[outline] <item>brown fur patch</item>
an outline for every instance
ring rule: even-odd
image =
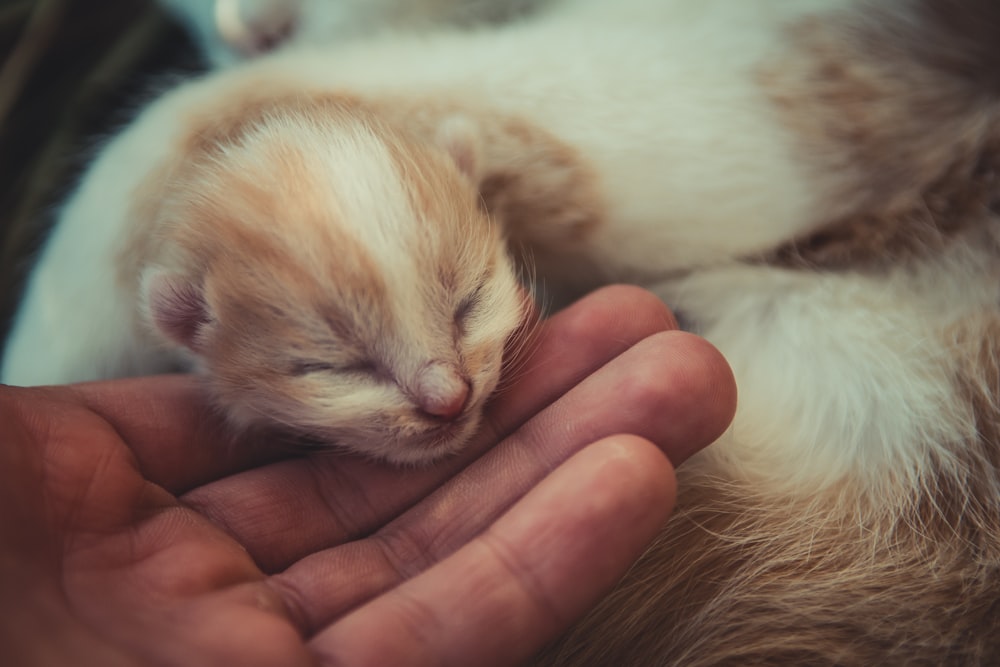
[[[1000,573],[995,515],[988,525],[969,526],[945,522],[937,506],[941,501],[956,509],[963,496],[947,497],[957,489],[947,483],[896,514],[860,515],[849,499],[816,499],[832,506],[803,507],[802,499],[755,498],[753,489],[705,480],[684,490],[686,500],[677,517],[613,593],[591,615],[538,661],[547,665],[853,665],[857,666],[901,664],[962,665],[988,664],[1000,652],[997,577]]]
[[[976,224],[994,224],[1000,216],[1000,142],[995,146],[985,147],[975,160],[952,165],[947,172],[912,201],[896,210],[848,215],[825,225],[805,237],[793,240],[768,253],[763,259],[764,263],[792,268],[835,270],[879,267],[937,253],[961,232]]]
[[[538,272],[546,277],[547,284],[538,284],[539,296],[554,306],[563,305],[584,292],[603,283],[605,279],[589,257],[589,240],[596,230],[606,223],[607,213],[600,177],[578,152],[547,132],[519,119],[507,118],[487,125],[486,139],[490,157],[481,172],[480,187],[485,208],[503,222],[511,250],[529,275]]]
[[[785,266],[838,269],[873,267],[934,251],[968,226],[988,223],[999,206],[997,169],[1000,164],[1000,96],[996,66],[1000,64],[1000,41],[994,38],[1000,19],[996,4],[983,1],[914,0],[881,5],[875,2],[852,12],[808,19],[789,28],[791,52],[759,71],[759,80],[783,119],[799,138],[799,153],[823,182],[839,183],[829,194],[829,222],[767,255],[763,261]]]
[[[507,119],[488,125],[486,137],[490,157],[482,172],[480,187],[484,203],[489,211],[505,221],[514,242],[555,251],[576,247],[600,224],[605,216],[598,176],[575,150],[541,129],[516,119]]]

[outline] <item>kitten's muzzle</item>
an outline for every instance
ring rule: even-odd
[[[419,410],[427,416],[444,421],[453,421],[463,414],[472,392],[471,382],[459,369],[452,365],[440,362],[434,362],[426,365],[418,374],[413,399]]]

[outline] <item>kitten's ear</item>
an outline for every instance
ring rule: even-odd
[[[480,182],[480,172],[482,165],[482,140],[480,128],[474,120],[464,115],[455,115],[445,118],[438,128],[436,135],[436,143],[447,151],[463,174],[476,184]]]
[[[153,269],[145,274],[142,281],[142,289],[145,299],[145,311],[149,322],[162,335],[169,340],[194,352],[198,352],[200,333],[212,320],[208,305],[205,300],[202,287],[183,275],[162,270]]]

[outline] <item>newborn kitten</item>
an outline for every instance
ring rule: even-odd
[[[426,461],[458,450],[478,428],[484,402],[497,385],[505,343],[527,311],[500,231],[479,208],[478,193],[445,151],[385,123],[363,104],[331,97],[304,97],[264,82],[247,89],[208,81],[185,86],[157,102],[103,151],[68,204],[40,262],[5,359],[3,380],[20,384],[52,383],[159,372],[186,361],[205,373],[211,394],[237,426],[275,424],[311,438],[398,463]]]
[[[661,0],[566,0],[530,20],[493,29],[358,41],[310,53],[289,50],[188,86],[155,106],[107,149],[70,202],[32,279],[7,351],[6,381],[57,381],[109,373],[97,361],[143,369],[153,350],[135,333],[136,291],[144,291],[153,323],[244,393],[256,358],[278,360],[319,324],[298,318],[311,297],[340,289],[340,277],[303,289],[324,274],[324,261],[354,261],[288,223],[298,253],[314,248],[316,257],[291,262],[274,210],[350,217],[335,229],[361,230],[370,218],[424,231],[427,202],[465,201],[463,218],[475,221],[472,188],[545,287],[567,297],[603,282],[627,279],[654,289],[728,356],[742,399],[731,432],[681,469],[680,511],[612,596],[538,662],[570,665],[977,664],[1000,656],[1000,353],[1000,190],[1000,6],[988,0]],[[374,146],[420,145],[403,170],[373,167],[372,151],[290,138],[269,123],[270,151],[244,139],[245,132],[293,102],[313,108],[349,109],[334,124],[351,129],[358,113]],[[357,231],[368,253],[422,263],[425,250]],[[483,308],[480,334],[506,338],[519,317],[516,305]],[[405,327],[362,325],[368,345],[400,346]],[[414,283],[451,284],[386,259],[367,275],[406,275]],[[468,277],[440,309],[439,330],[478,281]],[[389,307],[366,296],[325,327]],[[206,271],[208,290],[188,290],[187,266]],[[431,240],[460,231],[464,249],[467,226],[427,226]],[[412,386],[419,372],[396,371],[395,386]],[[287,191],[273,207],[254,188]],[[250,219],[249,235],[238,240],[229,223]],[[191,263],[159,260],[165,252],[195,255]],[[321,165],[301,170],[308,160],[319,145]],[[260,283],[243,302],[232,291]],[[453,380],[441,403],[458,403]],[[513,288],[491,297],[514,305]],[[485,315],[506,310],[508,317],[489,323]],[[445,352],[411,356],[438,362]]]
[[[446,23],[466,26],[507,21],[551,0],[161,0],[162,4],[179,20],[186,25],[211,65],[225,65],[290,44],[324,44],[392,28],[422,28]]]

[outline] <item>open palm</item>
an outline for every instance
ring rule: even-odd
[[[232,443],[214,414],[202,406],[196,381],[188,377],[162,377],[33,390],[0,388],[0,544],[4,664],[335,665],[508,664],[524,659],[579,616],[618,579],[669,514],[675,491],[670,458],[675,464],[719,435],[733,413],[735,392],[729,370],[715,351],[700,339],[674,331],[671,316],[652,296],[632,288],[611,288],[595,294],[543,324],[534,353],[510,390],[493,402],[482,437],[461,457],[427,469],[399,470],[328,452],[292,456],[263,441]]]

